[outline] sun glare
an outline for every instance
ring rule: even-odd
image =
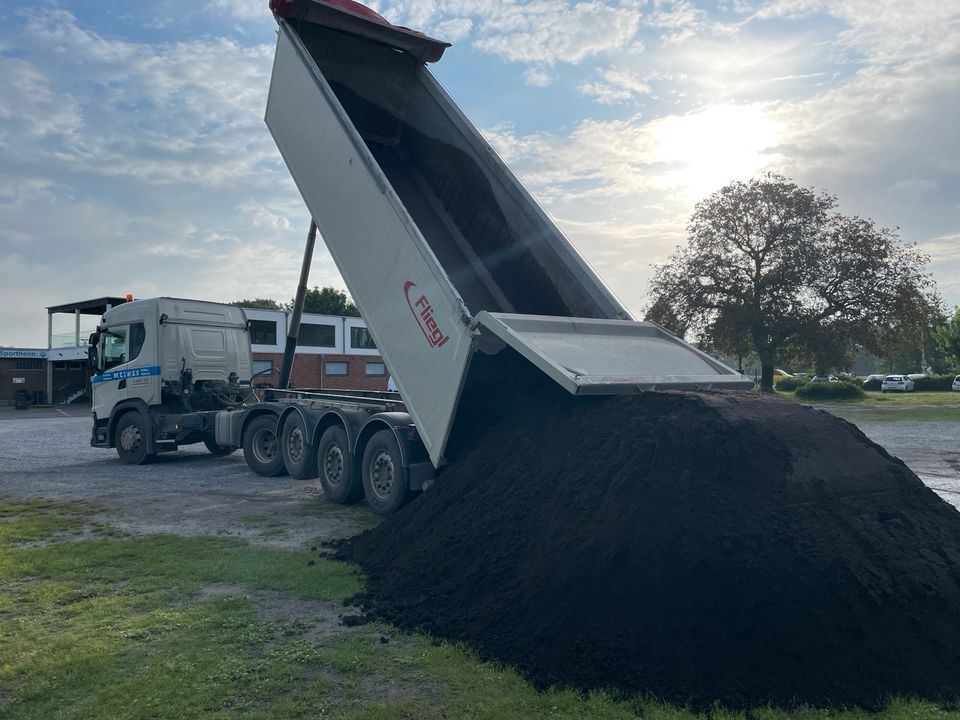
[[[720,105],[682,116],[673,116],[659,120],[655,129],[657,161],[664,164],[665,168],[662,179],[666,186],[682,191],[694,200],[699,200],[733,180],[750,178],[763,169],[773,158],[773,150],[777,137],[777,126],[760,105]]]

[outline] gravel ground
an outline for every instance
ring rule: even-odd
[[[248,469],[239,451],[225,458],[214,458],[199,444],[173,454],[161,455],[156,463],[135,468],[121,464],[114,451],[89,447],[90,422],[89,407],[62,408],[42,408],[26,411],[0,410],[0,495],[37,496],[61,500],[85,500],[105,509],[103,520],[130,533],[216,534],[238,536],[252,541],[293,547],[320,539],[349,536],[377,523],[377,518],[362,504],[340,507],[324,501],[318,481],[297,481],[288,477],[262,478]],[[960,508],[960,412],[956,421],[895,422],[853,421],[871,438],[903,461],[945,499]]]
[[[313,541],[351,535],[375,524],[378,518],[363,505],[337,506],[325,501],[317,481],[297,481],[288,477],[264,478],[249,470],[240,451],[221,459],[210,456],[202,444],[189,446],[180,452],[162,455],[153,464],[133,467],[120,463],[115,451],[89,447],[91,423],[88,407],[42,408],[26,411],[0,410],[0,495],[37,496],[59,500],[84,500],[106,509],[102,520],[133,534],[167,532],[186,535],[215,534],[243,537],[252,541],[294,547]]]

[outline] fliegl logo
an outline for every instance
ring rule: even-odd
[[[416,284],[409,280],[404,283],[404,292],[408,305],[427,341],[431,346],[437,348],[441,347],[449,340],[449,336],[445,335],[438,325],[433,314],[433,309],[425,294],[421,292]]]

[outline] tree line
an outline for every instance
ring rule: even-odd
[[[346,292],[332,287],[315,287],[307,290],[305,295],[304,312],[315,314],[360,317],[360,312]],[[282,311],[289,311],[293,309],[294,299],[284,304],[269,298],[256,298],[236,301],[230,304],[242,307]]]
[[[647,317],[682,337],[693,339],[709,351],[739,358],[755,357],[761,365],[761,388],[772,389],[774,368],[783,365],[814,367],[820,372],[849,367],[855,354],[865,351],[891,359],[928,345],[928,362],[960,364],[960,308],[949,322],[932,278],[926,268],[930,259],[913,244],[903,242],[894,230],[877,226],[871,219],[840,214],[836,196],[798,185],[782,175],[769,173],[747,182],[732,182],[696,205],[687,228],[687,245],[678,247],[665,263],[655,266]]]

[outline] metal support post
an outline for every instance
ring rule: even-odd
[[[290,376],[298,338],[300,323],[304,305],[310,267],[315,244],[317,229],[316,223],[311,219],[301,270],[298,287],[288,325],[286,342],[279,380],[279,387],[284,390],[289,386]]]

